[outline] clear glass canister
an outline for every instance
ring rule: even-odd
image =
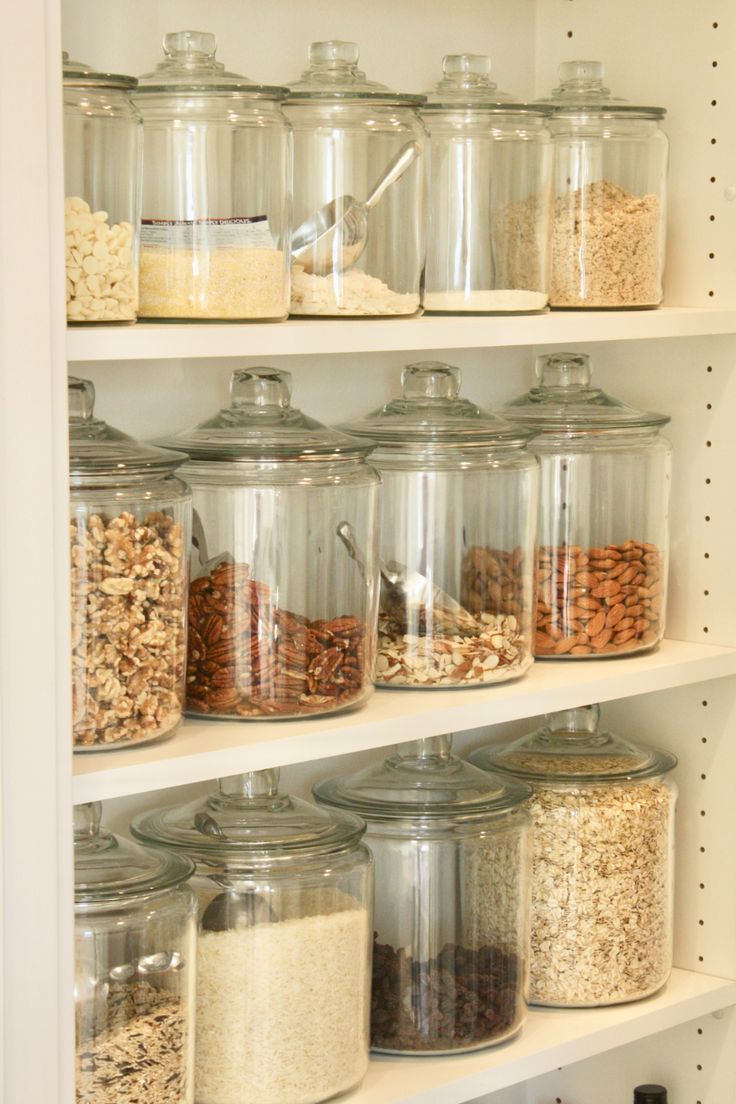
[[[438,736],[400,744],[387,760],[351,776],[318,783],[313,792],[321,803],[355,812],[367,822],[366,840],[375,859],[375,896],[371,1044],[379,1052],[438,1054],[475,1049],[504,1041],[520,1030],[525,1014],[528,930],[528,816],[521,807],[530,794],[529,787],[492,778],[456,757],[451,750],[451,736]]]
[[[674,824],[677,788],[668,776],[677,759],[668,752],[637,745],[601,729],[598,705],[552,713],[544,727],[508,745],[482,748],[469,757],[475,765],[531,785],[533,792],[527,806],[532,816],[531,934],[529,1000],[538,1004],[573,1007],[607,1005],[642,999],[662,988],[671,972],[673,944]]]
[[[140,224],[141,164],[141,118],[130,97],[138,82],[129,76],[97,72],[86,65],[72,61],[63,53],[66,308],[68,321],[77,323],[135,321],[138,311],[138,255]]]
[[[593,657],[649,650],[664,637],[669,540],[670,443],[658,432],[670,417],[629,407],[592,385],[589,356],[562,352],[537,359],[538,386],[503,408],[503,416],[537,434],[530,446],[540,461],[541,485],[539,515],[535,655],[557,658]]]
[[[425,689],[482,685],[521,676],[532,663],[534,561],[538,484],[536,458],[524,447],[532,434],[460,398],[460,369],[438,362],[419,362],[402,371],[403,396],[361,420],[343,428],[378,443],[372,458],[382,477],[381,588],[376,682],[380,686]]]
[[[196,1066],[196,1101],[202,1104],[313,1104],[357,1087],[366,1072],[368,1060],[373,871],[370,854],[361,841],[365,828],[356,816],[327,812],[278,790],[278,770],[265,770],[219,779],[218,790],[185,806],[162,809],[137,817],[131,828],[138,839],[182,852],[196,862],[195,888],[199,901]]]
[[[462,54],[443,58],[443,78],[429,95],[421,113],[429,134],[429,166],[425,311],[433,313],[526,313],[544,310],[548,301],[549,277],[552,146],[544,107],[528,105],[503,92],[490,80],[491,62],[486,55]]]
[[[92,751],[115,748],[124,744],[146,742],[174,733],[183,711],[186,646],[186,606],[192,494],[175,473],[186,457],[142,444],[94,417],[94,388],[91,381],[69,378],[71,618],[73,733],[75,751]]]
[[[101,805],[93,803],[76,806],[74,817],[75,886],[75,1044],[76,1104],[139,1104],[144,1100],[153,1104],[192,1104],[194,1097],[194,1025],[196,930],[196,898],[186,884],[194,865],[184,857],[140,847],[101,828]]]
[[[182,319],[280,320],[287,316],[289,299],[289,213],[291,178],[291,131],[280,105],[287,89],[256,84],[241,75],[229,72],[216,59],[216,36],[194,30],[165,34],[163,45],[165,58],[153,72],[141,77],[135,99],[144,119],[144,154],[140,275],[141,317]]]
[[[164,442],[189,454],[183,473],[193,489],[194,515],[186,704],[190,711],[216,717],[285,718],[345,709],[363,702],[372,691],[378,590],[377,549],[377,473],[364,461],[371,445],[325,427],[290,406],[290,374],[265,367],[235,371],[231,383],[231,405],[195,427]]]
[[[294,129],[294,184],[291,313],[299,315],[412,315],[418,312],[424,264],[424,154],[426,135],[416,111],[424,97],[396,93],[366,77],[358,67],[359,48],[352,42],[330,41],[311,44],[308,69],[291,85],[286,110]]]
[[[559,66],[560,85],[541,102],[550,112],[549,122],[555,150],[550,304],[559,308],[629,308],[656,307],[662,302],[665,249],[668,140],[660,125],[666,113],[664,107],[636,106],[612,95],[603,84],[603,65],[596,61],[570,61]]]

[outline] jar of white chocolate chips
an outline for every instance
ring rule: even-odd
[[[141,444],[94,416],[94,388],[91,381],[69,378],[71,621],[73,737],[75,751],[94,751],[153,740],[173,733],[181,718],[184,694],[189,533],[191,524],[191,493],[174,472],[185,459],[178,453]]]
[[[76,323],[136,321],[138,309],[137,260],[140,219],[141,141],[141,119],[129,96],[137,83],[134,77],[97,72],[85,64],[72,61],[63,53],[65,191],[66,299],[67,320]]]
[[[521,676],[532,663],[532,630],[534,555],[537,508],[537,462],[525,447],[532,434],[460,398],[460,369],[442,363],[424,362],[408,366],[402,372],[403,396],[364,418],[343,427],[347,432],[379,442],[370,459],[382,476],[381,585],[376,681],[379,686],[444,689],[492,683]]]

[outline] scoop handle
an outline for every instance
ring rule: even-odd
[[[400,179],[419,155],[421,151],[418,141],[410,141],[401,149],[378,179],[364,203],[364,207],[369,211],[376,205],[388,187]]]

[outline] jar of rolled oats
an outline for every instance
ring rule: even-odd
[[[94,387],[91,381],[69,378],[71,516],[70,521],[73,740],[75,751],[93,751],[153,740],[173,733],[182,716],[186,646],[186,603],[192,494],[175,473],[186,457],[140,443],[94,416]]]
[[[667,981],[672,967],[674,856],[674,817],[677,787],[668,776],[678,761],[671,753],[633,743],[600,728],[600,706],[592,705],[548,715],[545,726],[508,745],[492,745],[473,752],[469,759],[479,767],[531,785],[532,794],[527,803],[532,819],[530,1002],[563,1007],[590,1007],[638,1000],[657,992]]]

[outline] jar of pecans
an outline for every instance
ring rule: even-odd
[[[290,406],[290,374],[266,368],[236,370],[231,380],[231,404],[208,420],[167,440],[168,445],[189,454],[184,473],[193,490],[194,514],[187,675],[187,708],[191,713],[243,719],[297,717],[339,710],[361,704],[372,691],[378,590],[376,505],[379,476],[364,460],[372,445],[325,427]]]
[[[589,356],[567,353],[539,357],[537,364],[538,386],[505,407],[503,416],[536,434],[530,446],[540,460],[540,498],[538,544],[535,656],[578,658],[626,654],[652,649],[664,636],[668,553],[668,509],[671,448],[659,431],[669,420],[669,416],[634,409],[592,385]]]

